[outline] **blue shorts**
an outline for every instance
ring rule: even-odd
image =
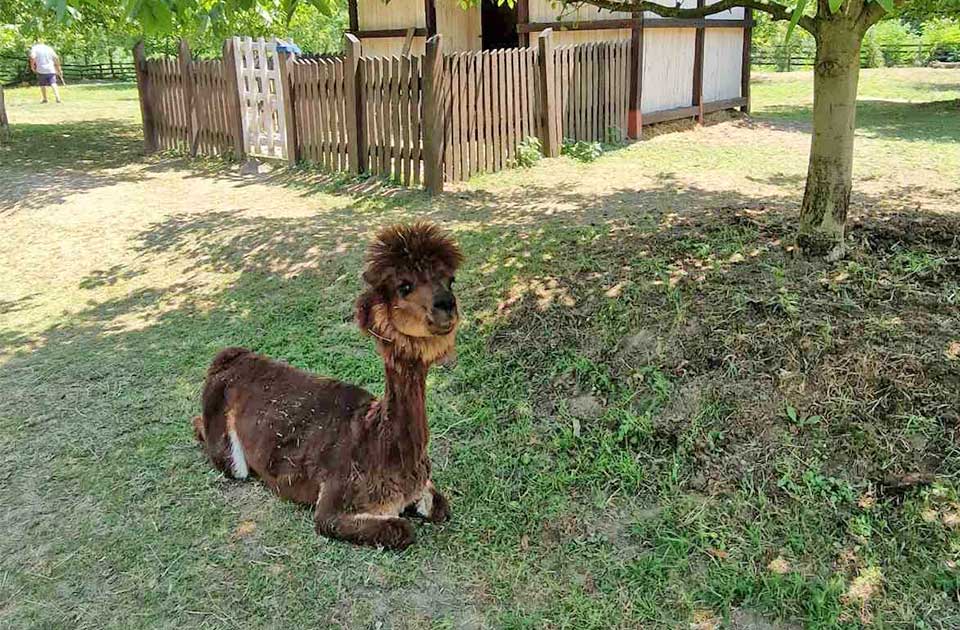
[[[57,85],[57,75],[52,73],[42,73],[38,75],[38,84],[41,86],[52,86]]]

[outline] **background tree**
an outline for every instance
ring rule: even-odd
[[[845,232],[851,191],[856,99],[859,76],[861,43],[868,29],[895,9],[894,0],[812,0],[797,0],[791,5],[765,0],[723,0],[708,6],[693,8],[660,5],[648,0],[585,0],[574,4],[589,4],[613,11],[649,11],[666,18],[700,18],[736,7],[743,7],[767,13],[772,19],[789,23],[788,34],[797,25],[811,34],[816,42],[814,82],[813,132],[805,191],[801,208],[798,243],[805,252],[834,259],[843,255]],[[907,0],[897,0],[901,5]]]

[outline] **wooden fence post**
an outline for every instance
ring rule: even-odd
[[[6,140],[9,133],[9,123],[5,106],[4,89],[1,83],[0,85],[0,140]]]
[[[552,28],[547,28],[538,35],[538,48],[539,58],[538,68],[539,92],[541,96],[538,113],[541,123],[541,140],[545,157],[558,157],[561,153],[558,139],[556,97],[555,90],[553,33]]]
[[[752,9],[744,8],[744,17],[746,24],[743,35],[742,63],[741,76],[741,97],[746,99],[746,103],[740,107],[742,112],[750,113],[750,86],[752,54],[751,50],[752,46]]]
[[[293,70],[295,55],[286,51],[278,52],[278,58],[281,82],[282,95],[284,107],[284,120],[286,132],[287,155],[288,163],[295,164],[300,160],[298,134],[294,103]]]
[[[359,79],[361,50],[360,39],[348,32],[344,37],[344,88],[346,100],[345,107],[348,161],[349,171],[352,175],[357,175],[366,171],[366,139],[363,132],[363,96]]]
[[[133,49],[135,71],[136,75],[144,136],[144,149],[147,154],[157,151],[158,146],[154,113],[152,99],[151,81],[148,71],[145,53],[144,41],[140,40]]]
[[[444,178],[443,167],[443,148],[445,121],[444,103],[442,101],[442,87],[445,79],[443,72],[442,35],[437,34],[426,40],[426,50],[423,68],[423,143],[424,187],[432,195],[443,191]]]
[[[182,91],[183,104],[186,126],[186,136],[185,140],[191,156],[197,156],[199,137],[198,123],[195,104],[196,100],[194,92],[195,86],[193,78],[191,53],[187,41],[181,38],[179,42],[178,57]]]
[[[632,139],[640,139],[642,131],[642,98],[641,100],[643,73],[643,14],[635,12],[632,15],[632,20],[628,85],[629,89],[627,113],[628,137]]]
[[[228,123],[234,142],[234,153],[237,161],[242,161],[245,155],[245,140],[243,132],[241,100],[237,72],[235,50],[235,43],[233,38],[227,38],[224,43],[222,49],[223,69],[226,94],[227,114]]]

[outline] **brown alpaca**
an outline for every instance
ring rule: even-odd
[[[361,388],[335,380],[319,377],[236,347],[221,351],[209,367],[203,394],[202,415],[194,419],[195,434],[215,467],[231,478],[242,479],[254,473],[282,497],[314,506],[317,533],[356,543],[401,549],[414,542],[414,531],[404,512],[439,523],[449,517],[448,501],[433,487],[427,450],[428,428],[425,406],[426,375],[431,364],[453,352],[459,315],[452,286],[462,255],[457,245],[432,224],[420,224],[382,229],[368,248],[363,275],[365,289],[356,301],[356,320],[362,331],[371,335],[383,360],[386,380],[384,397],[380,400]]]

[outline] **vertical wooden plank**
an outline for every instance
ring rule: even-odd
[[[489,55],[490,71],[491,101],[490,109],[491,117],[491,129],[489,145],[492,159],[492,171],[496,172],[502,169],[500,133],[502,118],[502,109],[500,105],[500,95],[503,88],[499,63],[499,56],[498,51],[490,51]]]
[[[392,172],[393,179],[401,180],[403,148],[402,134],[400,126],[400,115],[401,103],[400,99],[401,79],[401,62],[399,57],[394,57],[392,61],[391,102],[391,110],[392,132],[393,139],[392,146],[393,163]]]
[[[423,71],[423,128],[424,182],[426,190],[432,194],[443,192],[443,153],[444,113],[441,101],[441,88],[443,76],[442,35],[434,35],[427,40]]]
[[[317,89],[318,93],[318,140],[319,162],[326,171],[333,171],[332,144],[332,110],[334,103],[332,91],[332,65],[329,60],[321,59],[317,63],[318,71]]]
[[[742,112],[749,113],[751,109],[751,71],[752,57],[751,53],[753,22],[752,16],[753,8],[744,8],[744,17],[746,25],[743,34],[742,61],[741,74],[741,97],[746,99],[746,104],[740,107]]]
[[[184,137],[187,149],[192,157],[197,155],[199,139],[199,133],[197,115],[197,106],[194,95],[195,89],[195,80],[190,50],[187,41],[181,38],[178,47],[178,68],[181,81],[181,88],[184,130]]]
[[[555,88],[556,82],[554,62],[555,58],[552,36],[552,29],[547,29],[538,35],[538,59],[539,93],[540,101],[538,109],[542,133],[541,140],[545,157],[557,157],[559,153],[559,147],[556,122],[557,113]]]
[[[414,185],[419,185],[421,180],[422,140],[421,120],[423,120],[422,99],[422,89],[420,57],[415,56],[411,58],[411,97],[410,104],[411,134],[412,143],[411,147],[412,177]]]
[[[505,51],[505,58],[507,73],[507,127],[508,131],[507,136],[506,156],[507,164],[511,164],[515,157],[518,132],[517,123],[518,123],[517,90],[516,53],[516,49],[510,49]]]
[[[501,86],[500,93],[500,137],[499,152],[501,163],[501,168],[506,169],[508,165],[510,140],[509,135],[511,130],[510,121],[510,111],[512,91],[512,87],[510,83],[510,74],[508,70],[508,65],[507,50],[501,50],[497,52]]]
[[[144,43],[141,39],[133,48],[134,63],[138,92],[144,138],[144,151],[149,154],[155,152],[158,148],[157,143],[155,109],[153,98],[151,80],[145,55]]]
[[[335,80],[335,107],[337,123],[335,142],[336,143],[338,159],[338,171],[349,172],[349,161],[346,126],[347,125],[346,112],[347,99],[345,89],[345,63],[341,60],[334,60]]]
[[[482,116],[482,129],[478,130],[480,147],[482,154],[482,169],[488,173],[494,171],[492,145],[492,124],[491,99],[492,87],[490,52],[485,50],[480,54],[482,98],[481,106],[483,111]]]
[[[401,59],[398,83],[398,97],[400,139],[398,152],[400,161],[400,167],[397,172],[397,176],[405,187],[410,185],[411,160],[410,117],[410,91],[411,79],[410,74],[411,58],[410,54],[405,54]]]
[[[390,58],[380,58],[380,65],[379,106],[378,117],[379,115],[381,141],[380,146],[380,174],[385,177],[390,177],[390,145],[391,141],[390,132],[389,95],[390,71]]]
[[[470,145],[469,164],[469,173],[471,177],[480,172],[478,161],[478,139],[479,115],[478,98],[479,90],[478,53],[470,52],[467,57],[469,64],[468,79],[468,110],[469,114],[468,135]]]
[[[453,64],[451,76],[452,84],[451,97],[453,101],[453,138],[453,181],[460,181],[464,179],[463,144],[462,132],[463,126],[463,114],[465,107],[463,96],[462,63],[462,54],[456,53],[451,58]]]

